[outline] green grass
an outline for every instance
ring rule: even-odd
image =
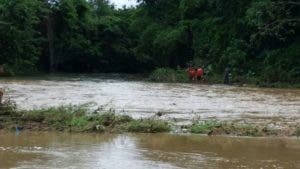
[[[209,121],[198,122],[191,125],[189,129],[191,133],[200,134],[218,135],[222,134],[226,134],[242,136],[260,136],[262,131],[259,130],[254,126],[247,124],[238,124],[215,121],[216,120],[207,120]]]
[[[102,113],[89,112],[86,106],[63,106],[44,109],[23,111],[18,111],[15,104],[7,101],[0,106],[0,129],[10,129],[14,130],[16,125],[24,130],[61,131],[74,132],[119,133],[125,132],[148,133],[153,133],[170,132],[172,127],[170,123],[159,119],[157,116],[152,118],[140,119],[134,119],[129,116],[115,114],[114,111],[109,111]],[[206,121],[195,122],[190,126],[186,126],[186,129],[191,133],[199,134],[218,135],[254,136],[274,136],[282,134],[282,130],[270,129],[266,126],[257,126],[253,124],[249,124],[229,122],[222,122],[214,120],[208,120]],[[293,135],[300,136],[300,126],[290,126],[290,129],[294,131]]]
[[[149,133],[156,133],[165,132],[169,132],[171,129],[170,125],[166,122],[165,121],[157,120],[149,118],[150,119],[145,119],[135,120],[131,121],[128,125],[128,131],[131,132]]]
[[[13,101],[9,100],[5,100],[1,105],[0,103],[0,115],[10,115],[10,116],[15,114],[17,109],[17,107],[15,103]]]
[[[245,124],[231,124],[229,128],[228,128],[227,132],[234,133],[235,135],[246,136],[259,136],[261,133],[261,131],[254,126],[253,125]],[[272,134],[276,135],[275,134],[277,135],[276,131],[275,133]]]
[[[99,114],[95,113],[88,113],[88,109],[84,106],[61,106],[51,108],[35,110],[23,111],[19,111],[6,108],[7,109],[0,109],[0,112],[10,112],[8,117],[4,119],[6,120],[2,123],[9,127],[17,125],[24,129],[51,130],[65,131],[80,132],[140,132],[147,133],[166,132],[170,131],[170,127],[168,123],[160,120],[152,119],[147,119],[135,120],[129,116],[125,115],[118,115],[111,111]],[[13,110],[13,113],[9,110]]]
[[[216,121],[203,121],[205,122],[201,122],[193,124],[190,128],[190,132],[192,133],[201,134],[207,134],[212,131],[212,130],[221,126],[222,124]]]

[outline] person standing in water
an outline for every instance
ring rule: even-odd
[[[230,83],[230,68],[228,67],[225,68],[224,79],[224,84],[225,84],[229,85]]]
[[[4,93],[2,89],[0,89],[0,105],[2,105],[2,101]]]
[[[4,65],[1,64],[0,67],[0,75],[5,73],[4,70]]]
[[[189,66],[188,71],[187,69],[188,73],[188,74],[190,81],[194,81],[195,80],[196,72],[196,71],[193,66]]]
[[[196,72],[196,76],[198,81],[199,81],[204,78],[203,77],[204,72],[202,68],[198,68]]]

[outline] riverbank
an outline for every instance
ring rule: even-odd
[[[37,72],[30,74],[21,74],[17,75],[7,74],[0,74],[0,77],[7,79],[25,79],[29,77],[35,79],[43,79],[44,77],[48,77],[48,79],[59,79],[59,77],[67,77],[65,76],[77,78],[83,77],[82,78],[88,77],[92,78],[101,76],[99,77],[110,79],[123,79],[127,81],[142,81],[170,83],[195,83],[212,85],[217,84],[223,84],[224,79],[223,75],[214,73],[207,73],[206,71],[203,80],[199,81],[190,81],[187,74],[186,70],[182,69],[158,68],[153,71],[149,73],[139,73],[135,74],[119,73],[99,73],[83,74],[69,73],[59,72],[54,74],[43,72]],[[246,75],[244,76],[239,75],[231,76],[230,85],[248,87],[271,88],[296,88],[296,89],[300,88],[300,82],[296,80],[292,83],[284,82],[270,82],[264,81],[258,77]]]
[[[176,70],[168,68],[157,68],[157,69],[150,73],[149,77],[148,79],[153,82],[158,82],[179,83],[191,83],[212,84],[223,84],[224,79],[223,75],[209,72],[205,72],[205,74],[203,80],[199,81],[190,81],[187,74],[186,70],[182,69],[176,69]],[[253,75],[244,75],[246,76],[238,75],[233,75],[235,76],[231,76],[230,83],[232,85],[240,86],[255,87],[277,88],[300,88],[300,82],[295,79],[295,81],[293,82],[271,82],[265,81],[260,78]]]
[[[129,132],[155,133],[160,132],[169,132],[171,129],[168,123],[158,119],[153,118],[143,119],[134,119],[129,116],[125,115],[119,115],[115,114],[113,110],[108,111],[99,113],[98,110],[91,112],[84,106],[66,106],[54,107],[45,109],[31,110],[18,110],[15,104],[11,101],[7,101],[1,106],[0,113],[0,129],[9,130],[21,130],[44,131],[55,131],[78,132],[116,133]]]
[[[162,114],[157,112],[155,116],[147,118],[135,119],[127,115],[122,115],[116,114],[113,110],[105,111],[98,109],[91,112],[86,106],[64,106],[33,110],[17,110],[16,104],[11,101],[7,101],[0,106],[0,130],[21,131],[58,131],[69,132],[114,133],[162,133],[166,132],[181,133],[189,133],[211,135],[251,136],[255,137],[268,136],[300,136],[300,124],[286,125],[281,126],[272,124],[248,124],[237,122],[211,120],[195,121],[190,125],[185,125],[179,126],[169,121],[163,120],[160,118]]]

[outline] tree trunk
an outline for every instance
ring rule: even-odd
[[[49,68],[50,72],[54,72],[55,70],[55,64],[54,51],[53,36],[53,32],[52,21],[50,16],[48,16],[47,19],[47,37],[48,41],[49,57]]]
[[[56,68],[54,52],[54,45],[53,38],[54,40],[53,28],[51,14],[51,12],[49,12],[46,18],[46,22],[47,36],[48,43],[49,57],[49,70],[50,72],[54,72]],[[49,5],[48,0],[45,0],[45,2],[49,7],[50,5],[50,3]]]

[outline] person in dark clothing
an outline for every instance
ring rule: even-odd
[[[2,101],[4,93],[0,88],[0,105],[2,105]]]
[[[230,68],[228,67],[225,68],[224,79],[224,84],[228,84],[226,85],[230,84]]]
[[[4,65],[0,65],[0,74],[4,74]]]

